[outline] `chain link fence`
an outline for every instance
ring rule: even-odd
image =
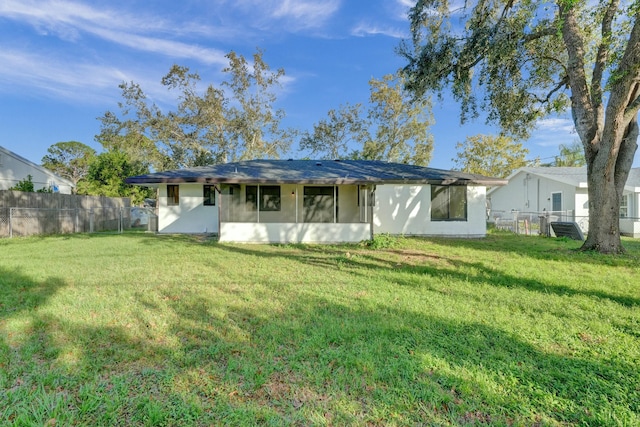
[[[0,237],[19,237],[23,236],[80,233],[89,233],[110,231],[115,232],[122,232],[126,230],[136,230],[157,232],[157,216],[152,208],[130,207],[104,207],[85,209],[62,209],[42,208],[6,207],[0,209]]]
[[[584,234],[588,230],[589,220],[588,216],[576,216],[574,211],[569,210],[567,211],[554,211],[532,212],[510,211],[491,211],[489,221],[497,230],[507,230],[517,234],[530,235],[534,235],[555,236],[549,224],[552,222],[576,222]]]

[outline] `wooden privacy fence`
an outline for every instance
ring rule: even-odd
[[[0,237],[26,236],[40,234],[53,234],[108,231],[121,231],[125,229],[137,227],[153,231],[157,225],[157,221],[152,210],[140,208],[131,208],[129,198],[113,198],[98,196],[88,196],[68,195],[53,193],[28,193],[16,191],[0,191]]]

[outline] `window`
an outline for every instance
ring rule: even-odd
[[[431,185],[431,220],[436,221],[467,221],[467,186],[447,186]]]
[[[206,206],[215,206],[215,186],[211,185],[204,185],[203,188],[203,196],[204,202],[202,203]]]
[[[245,190],[246,196],[245,198],[246,208],[247,211],[256,211],[257,207],[257,186],[251,185],[247,185]]]
[[[179,185],[167,185],[167,205],[170,206],[175,206],[179,205]]]
[[[281,211],[281,191],[280,186],[261,186],[247,185],[245,190],[246,192],[246,209],[249,211],[255,211],[258,205],[258,187],[259,189],[259,207],[260,211]]]
[[[557,212],[562,211],[562,193],[560,192],[556,192],[551,194],[551,200],[552,204],[551,209],[552,212]]]
[[[620,218],[624,218],[628,217],[628,204],[629,206],[628,200],[629,196],[627,195],[623,195],[621,199],[620,205],[620,209],[619,214]]]
[[[315,222],[330,223],[334,222],[334,186],[323,186],[321,187],[304,187],[303,205],[304,209],[304,222]]]
[[[280,186],[259,186],[260,194],[260,211],[281,211],[281,191]]]

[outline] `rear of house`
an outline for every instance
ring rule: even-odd
[[[478,237],[486,236],[486,184],[502,185],[505,181],[481,176],[408,165],[371,161],[302,161],[257,160],[177,171],[171,171],[129,178],[128,183],[158,187],[159,231],[165,233],[217,233],[221,241],[282,243],[289,242],[357,242],[369,239],[377,233]]]

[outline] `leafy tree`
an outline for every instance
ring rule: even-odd
[[[262,58],[263,53],[259,51],[253,55],[253,62],[249,63],[244,57],[234,52],[227,54],[229,65],[223,71],[228,77],[218,88],[210,84],[202,93],[197,86],[201,79],[199,75],[182,66],[174,65],[162,80],[163,87],[178,92],[178,101],[175,110],[165,112],[148,100],[141,87],[134,82],[121,84],[123,101],[119,103],[121,115],[108,111],[100,119],[102,123],[101,132],[96,138],[106,149],[126,152],[134,159],[144,159],[156,170],[162,170],[197,166],[251,158],[265,157],[276,158],[288,148],[294,136],[294,132],[280,126],[285,112],[274,108],[276,97],[273,89],[284,75],[284,70],[272,71]]]
[[[312,133],[306,132],[300,142],[301,150],[310,151],[312,156],[322,155],[326,158],[344,158],[378,160],[426,165],[430,161],[433,148],[432,136],[427,130],[433,122],[428,99],[410,103],[401,78],[393,75],[386,75],[380,80],[374,78],[369,81],[370,89],[370,97],[366,119],[361,117],[362,105],[343,105],[337,110],[330,110],[327,118],[316,123]]]
[[[456,147],[458,151],[456,159],[452,159],[459,169],[465,172],[495,177],[504,178],[520,167],[524,167],[528,163],[525,158],[529,150],[523,147],[522,143],[517,143],[511,138],[507,136],[476,135],[467,137],[463,143],[457,143]]]
[[[375,127],[374,138],[367,141],[362,150],[362,157],[366,159],[382,160],[420,165],[427,165],[431,159],[433,148],[433,139],[428,130],[433,122],[430,100],[426,98],[421,98],[412,103],[405,92],[402,78],[389,74],[378,80],[374,78],[369,81],[370,89],[370,105],[369,118]]]
[[[555,159],[552,165],[558,167],[578,167],[585,166],[586,164],[583,147],[579,140],[578,142],[568,145],[561,144],[559,147],[560,153]]]
[[[622,253],[618,213],[623,189],[633,162],[639,132],[638,113],[640,106],[640,5],[638,1],[603,0],[596,2],[581,0],[558,0],[551,2],[478,1],[465,3],[461,8],[451,8],[448,0],[419,0],[409,13],[413,43],[401,45],[399,51],[408,61],[405,71],[408,80],[407,85],[417,99],[432,91],[441,93],[449,87],[454,98],[461,103],[461,121],[476,117],[480,108],[486,112],[489,121],[499,124],[503,131],[519,137],[527,136],[538,120],[547,114],[571,108],[575,126],[584,150],[587,167],[590,217],[588,235],[582,249],[611,253]]]
[[[124,180],[128,177],[149,173],[148,167],[140,161],[135,160],[131,160],[127,154],[121,151],[107,151],[96,156],[90,164],[86,178],[79,183],[78,194],[97,195],[112,197],[129,197],[134,205],[142,204],[145,198],[153,196],[151,190],[140,187],[126,184]]]
[[[273,73],[262,58],[263,52],[259,50],[253,55],[253,64],[249,64],[245,58],[232,51],[226,55],[231,65],[223,70],[230,75],[230,80],[225,81],[221,84],[233,94],[232,102],[228,103],[225,113],[227,125],[225,131],[227,144],[224,151],[224,161],[231,161],[264,157],[271,158],[277,158],[290,147],[296,132],[290,129],[281,129],[281,123],[285,115],[284,110],[273,108],[277,97],[271,88],[279,86],[279,81],[285,74],[282,68]]]
[[[338,110],[330,109],[325,120],[323,119],[316,123],[312,133],[308,132],[304,133],[300,141],[300,150],[310,151],[310,156],[328,159],[340,159],[349,157],[349,149],[350,145],[360,146],[368,138],[367,125],[365,120],[361,117],[360,113],[362,106],[359,104],[351,105],[348,104],[340,106]]]
[[[80,142],[74,141],[59,142],[49,147],[45,156],[41,160],[42,166],[67,179],[73,182],[74,186],[77,186],[78,182],[86,176],[90,162],[96,154],[94,149]]]

